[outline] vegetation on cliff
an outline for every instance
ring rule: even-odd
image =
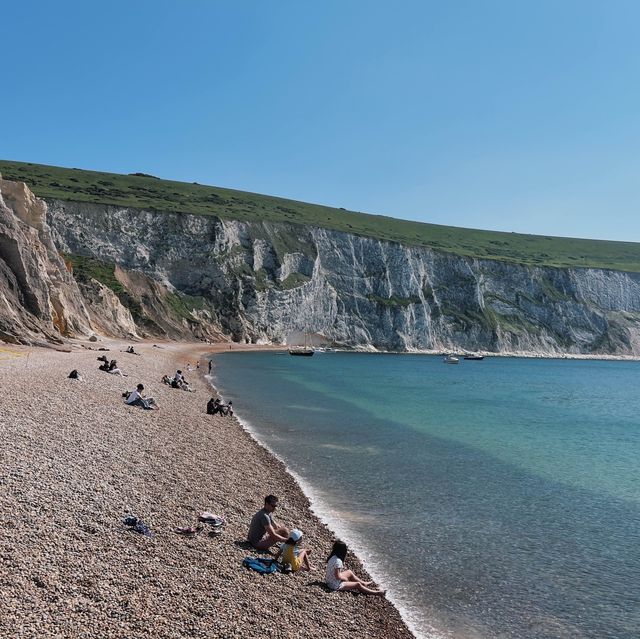
[[[631,272],[640,272],[640,243],[552,237],[459,228],[397,219],[251,193],[197,184],[163,180],[142,173],[123,175],[0,160],[0,173],[7,179],[25,181],[37,196],[42,198],[105,204],[179,214],[187,213],[253,222],[259,221],[309,225],[414,246],[422,246],[462,256],[511,262],[534,266],[603,268]]]

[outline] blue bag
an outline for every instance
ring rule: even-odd
[[[276,560],[257,557],[249,556],[242,561],[244,566],[262,574],[271,574],[277,571],[277,565]]]

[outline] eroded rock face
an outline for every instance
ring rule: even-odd
[[[162,213],[93,204],[50,201],[48,218],[59,249],[115,263],[126,272],[142,275],[168,290],[206,299],[208,307],[197,330],[222,331],[237,340],[256,342],[284,342],[291,333],[306,331],[322,334],[332,343],[358,348],[406,351],[436,349],[458,349],[548,354],[581,353],[640,355],[640,274],[593,269],[536,268],[488,260],[479,260],[332,231],[289,224],[249,223],[195,215]]]
[[[51,238],[51,234],[45,218],[46,206],[44,202],[35,197],[23,183],[7,181],[0,178],[0,340],[18,343],[34,343],[44,341],[60,342],[62,337],[86,335],[91,332],[90,321],[81,295],[74,279],[68,271]]]
[[[94,279],[84,282],[79,282],[78,284],[83,297],[87,303],[87,308],[93,329],[100,334],[114,336],[119,336],[130,339],[139,339],[138,329],[129,310],[123,306],[113,291]]]

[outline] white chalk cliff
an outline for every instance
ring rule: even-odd
[[[47,219],[57,248],[69,254],[89,256],[116,265],[126,277],[139,280],[129,289],[145,310],[164,294],[179,295],[191,312],[179,322],[171,318],[163,325],[161,311],[146,328],[138,323],[137,331],[181,336],[227,335],[233,339],[260,343],[285,341],[292,332],[308,331],[323,335],[329,342],[353,348],[405,351],[438,349],[501,352],[640,355],[640,274],[599,269],[533,267],[492,260],[475,259],[333,231],[291,224],[244,222],[187,214],[162,213],[103,205],[53,200],[48,203]],[[111,328],[120,322],[114,317]]]
[[[65,337],[88,336],[94,333],[124,337],[161,336],[179,339],[229,339],[258,343],[284,343],[290,335],[306,331],[323,336],[331,344],[352,348],[403,351],[443,350],[640,356],[640,274],[601,269],[533,267],[498,261],[476,259],[319,228],[281,223],[242,222],[209,216],[157,212],[86,203],[39,200],[22,183],[0,180],[0,340],[22,343],[59,342]],[[71,262],[80,256],[95,260],[111,277],[107,279],[72,271]],[[66,263],[60,255],[73,256]]]

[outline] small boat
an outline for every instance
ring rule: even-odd
[[[483,355],[473,354],[468,354],[470,355],[465,355],[464,358],[466,360],[483,360],[484,358],[484,356]]]
[[[313,349],[301,347],[297,347],[288,350],[289,354],[293,356],[313,356],[315,351]]]
[[[304,346],[297,346],[292,348],[288,351],[290,355],[295,356],[313,356],[315,351],[308,343],[308,337],[306,332],[305,335],[305,341]]]
[[[450,364],[458,364],[459,362],[459,357],[456,356],[451,354],[446,354],[443,359],[443,363]]]

